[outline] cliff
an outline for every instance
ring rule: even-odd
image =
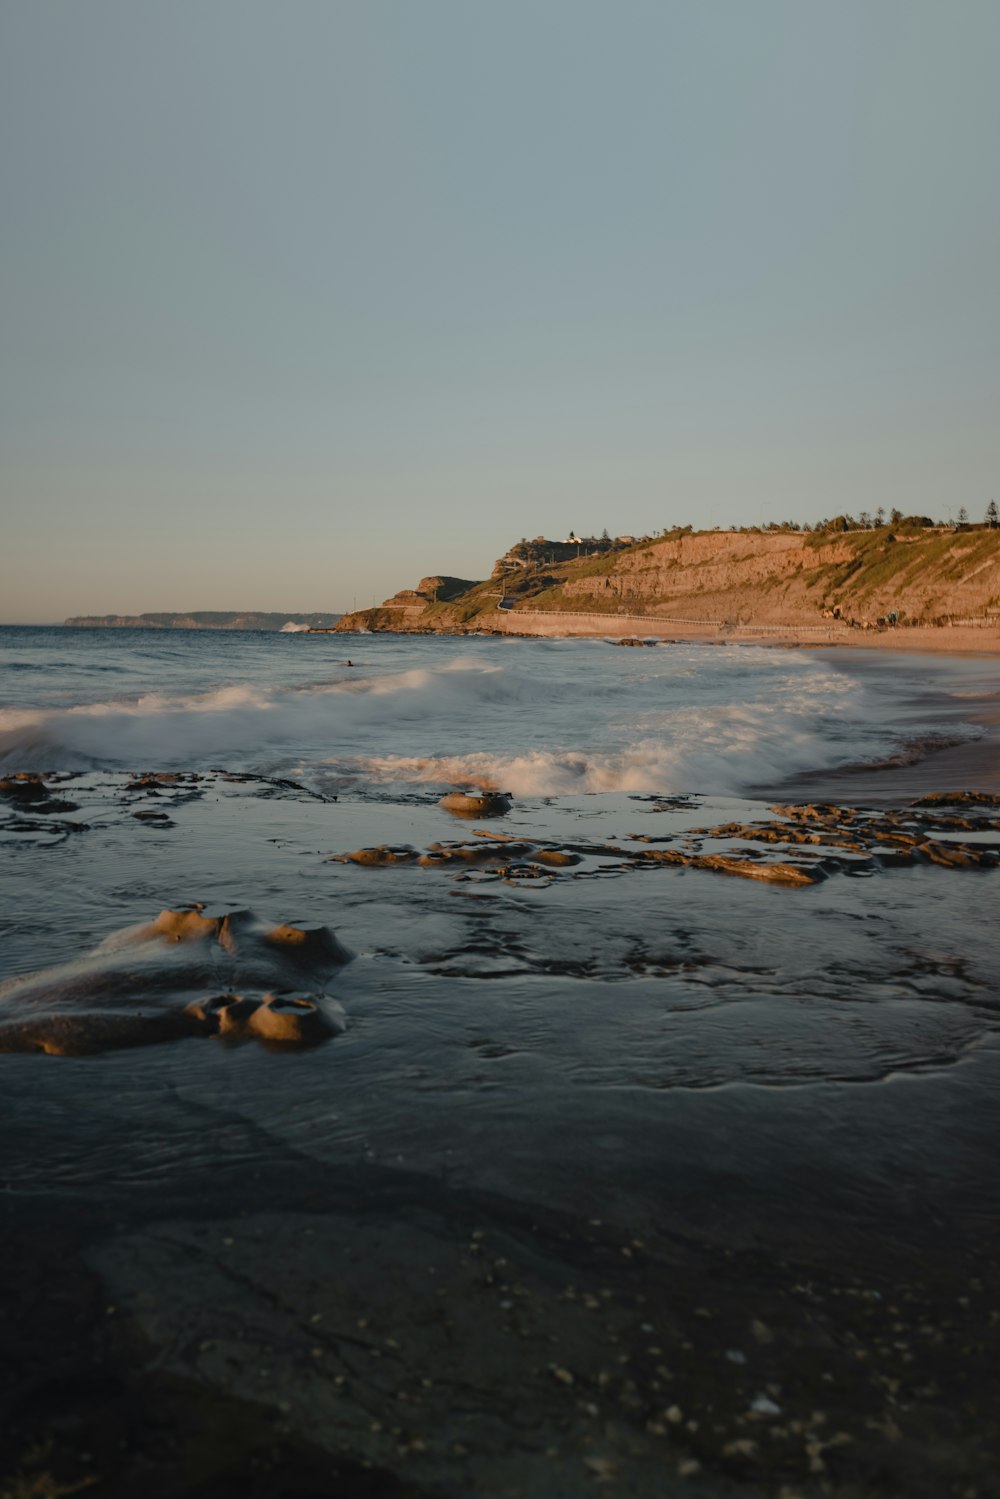
[[[338,614],[318,613],[307,614],[252,611],[242,613],[229,611],[195,611],[187,613],[146,613],[134,616],[113,615],[70,617],[63,622],[68,627],[110,627],[114,628],[258,630],[279,631],[287,624],[295,624],[310,628],[332,628],[340,618]]]
[[[902,624],[930,625],[1000,617],[1000,528],[929,526],[915,518],[895,526],[851,531],[676,532],[597,555],[538,561],[515,557],[516,547],[495,565],[492,576],[484,582],[424,579],[418,587],[395,595],[378,608],[344,615],[336,628],[414,632],[463,632],[510,627],[506,616],[551,614],[555,626],[560,614],[626,615],[728,626],[816,626],[832,618],[871,624],[894,613]],[[446,591],[426,586],[446,582],[457,586]]]

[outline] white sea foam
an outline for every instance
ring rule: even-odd
[[[658,735],[628,736],[615,747],[540,748],[525,752],[481,751],[438,756],[369,756],[357,766],[358,773],[382,783],[411,782],[439,785],[466,785],[506,791],[516,795],[556,796],[615,791],[634,792],[733,791],[775,780],[811,766],[830,765],[843,758],[844,744],[810,726],[805,716],[776,709],[719,709],[677,713]]]
[[[308,749],[339,742],[353,746],[359,737],[444,720],[460,721],[477,706],[508,707],[544,704],[552,695],[552,686],[492,665],[484,667],[457,661],[436,669],[420,667],[384,676],[352,676],[300,687],[232,685],[192,695],[147,694],[130,701],[114,700],[57,708],[0,710],[0,767],[7,769],[86,769],[95,767],[174,766],[221,756],[244,756],[263,749]]]

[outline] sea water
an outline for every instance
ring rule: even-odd
[[[268,919],[308,918],[329,925],[356,956],[337,983],[352,1026],[347,1038],[293,1064],[297,1087],[327,1088],[328,1069],[361,1047],[335,1114],[316,1106],[337,1141],[419,1152],[424,1163],[446,1159],[455,1096],[463,1095],[464,1140],[484,1172],[512,1168],[511,1101],[525,1088],[524,1068],[546,1082],[521,1145],[544,1179],[537,1132],[550,1112],[552,1148],[576,1110],[607,1112],[606,1086],[628,1090],[640,1132],[611,1130],[634,1162],[649,1145],[647,1110],[662,1113],[664,1098],[726,1086],[855,1085],[951,1069],[990,1036],[999,1017],[987,992],[997,939],[984,918],[993,876],[927,867],[836,876],[808,890],[780,890],[696,870],[627,871],[608,858],[550,879],[475,882],[433,869],[370,870],[337,860],[357,846],[399,842],[416,848],[486,832],[613,848],[683,846],[685,830],[769,817],[767,802],[746,800],[749,787],[778,786],[807,771],[891,760],[933,740],[946,695],[976,687],[976,667],[894,661],[859,676],[823,653],[730,645],[618,646],[607,641],[7,628],[0,691],[0,767],[68,775],[55,788],[75,812],[31,819],[9,804],[0,832],[3,861],[3,978],[70,961],[162,908],[194,899],[249,907]],[[141,1060],[161,1076],[208,1067],[214,1090],[259,1067],[284,1077],[271,1058],[229,1058],[181,1045]],[[512,794],[510,815],[485,827],[457,822],[437,803],[451,788],[487,786]],[[129,777],[144,770],[206,777],[202,781],[130,792]],[[980,732],[952,696],[949,736]],[[490,1065],[457,1041],[470,1029],[490,1052]],[[392,1076],[392,1101],[371,1114],[370,1097]],[[480,1149],[473,1124],[500,1102]],[[217,771],[264,779],[232,782]]]
[[[721,644],[620,647],[608,641],[6,628],[0,641],[0,768],[68,775],[54,787],[74,811],[32,819],[8,803],[0,830],[2,979],[72,961],[163,908],[195,899],[251,908],[266,920],[308,919],[330,925],[355,957],[337,981],[349,1033],[316,1053],[282,1060],[250,1048],[238,1056],[184,1043],[105,1058],[100,1077],[150,1075],[235,1109],[249,1086],[275,1140],[302,1129],[301,1099],[308,1096],[310,1149],[400,1157],[417,1170],[453,1167],[502,1189],[592,1194],[596,1176],[641,1192],[672,1128],[725,1087],[751,1088],[729,1106],[758,1118],[789,1113],[773,1090],[816,1089],[857,1123],[865,1113],[842,1092],[921,1076],[934,1099],[1000,1025],[991,986],[998,960],[996,932],[985,917],[994,877],[922,867],[786,890],[694,870],[624,871],[613,858],[550,879],[471,882],[437,869],[372,870],[337,861],[348,850],[379,843],[428,845],[487,832],[604,847],[678,845],[687,829],[768,817],[767,802],[746,800],[750,787],[778,787],[804,772],[890,760],[932,740],[950,700],[949,736],[980,732],[954,693],[976,689],[976,666],[891,660],[861,675],[842,668],[834,654]],[[437,802],[451,788],[489,786],[512,794],[510,815],[486,827],[457,823]],[[91,1076],[74,1062],[5,1058],[0,1065],[31,1090]],[[129,777],[145,770],[206,778],[133,793]],[[776,1124],[769,1158],[803,1143]],[[688,1144],[708,1178],[721,1166],[712,1149]],[[885,1181],[884,1161],[869,1152],[865,1191]],[[103,1147],[71,1166],[76,1177],[103,1159]],[[581,1162],[578,1141],[589,1129],[600,1145]],[[731,1139],[724,1160],[745,1160],[746,1140]],[[327,1100],[332,1066],[338,1070],[336,1107]],[[227,782],[217,771],[264,779]],[[149,1170],[137,1143],[136,1172]]]
[[[846,673],[822,653],[737,645],[660,644],[649,648],[623,648],[602,640],[550,640],[123,629],[0,629],[0,770],[198,770],[213,766],[301,777],[312,787],[343,796],[389,798],[402,788],[483,785],[520,795],[571,797],[594,792],[734,792],[782,781],[798,772],[884,759],[934,732],[934,705],[914,702],[914,676],[897,659],[874,685]],[[950,732],[976,734],[972,722]]]
[[[972,663],[877,657],[859,674],[840,655],[750,647],[370,636],[5,629],[0,644],[0,765],[49,775],[50,810],[0,798],[0,1023],[26,1014],[32,994],[122,1007],[122,982],[102,989],[101,965],[126,929],[191,900],[251,909],[263,923],[321,922],[352,955],[329,983],[347,1030],[317,1047],[275,1049],[208,1035],[89,1055],[0,1054],[0,1238],[28,1259],[55,1236],[53,1292],[66,1272],[63,1243],[80,1243],[103,1288],[95,1305],[146,1337],[160,1367],[186,1381],[278,1408],[283,1428],[383,1467],[398,1463],[399,1390],[433,1402],[406,1416],[426,1449],[428,1493],[511,1492],[576,1499],[583,1455],[629,1476],[629,1492],[658,1497],[678,1461],[675,1401],[706,1465],[764,1441],[746,1413],[781,1408],[805,1432],[821,1417],[860,1472],[882,1471],[888,1429],[895,1463],[928,1462],[927,1409],[907,1392],[940,1388],[942,1452],[953,1451],[951,1358],[978,1397],[996,1362],[981,1334],[996,1304],[995,1245],[1000,1226],[1000,962],[995,869],[839,867],[818,884],[785,888],[695,867],[638,866],[627,851],[713,845],[711,829],[771,819],[798,775],[921,754],[938,734],[977,734],[972,711],[989,674]],[[569,846],[581,862],[534,877],[442,865],[364,868],[341,857],[367,844],[430,846],[489,836]],[[505,817],[461,823],[438,804],[443,789],[480,784],[513,794]],[[170,965],[137,967],[135,1005],[170,1003]],[[506,1465],[524,1430],[535,1477],[512,1485]],[[815,1471],[781,1448],[771,1487]],[[224,984],[237,993],[248,977],[238,941]],[[887,1480],[894,1492],[946,1492],[937,1469],[923,1489]]]

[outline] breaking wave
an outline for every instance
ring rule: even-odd
[[[319,788],[385,796],[392,785],[484,785],[523,795],[555,796],[608,791],[733,791],[777,781],[798,771],[884,758],[900,749],[891,704],[821,661],[773,650],[684,647],[625,653],[590,642],[557,650],[522,645],[515,658],[508,649],[441,659],[450,642],[366,645],[366,660],[329,664],[327,677],[299,682],[280,680],[281,663],[262,655],[260,680],[208,685],[197,691],[144,693],[98,701],[0,710],[0,770],[193,769],[219,766],[270,773],[290,771]]]
[[[251,760],[263,753],[311,753],[341,742],[346,749],[377,734],[416,725],[463,719],[478,706],[509,709],[545,703],[552,695],[551,685],[495,667],[456,662],[436,669],[423,667],[383,676],[344,676],[302,686],[240,684],[188,695],[146,694],[134,699],[117,699],[62,708],[0,710],[0,768],[7,770],[75,770],[133,768],[147,763],[171,769],[205,763],[207,759]]]
[[[818,725],[813,715],[756,707],[677,711],[657,734],[646,733],[611,746],[539,748],[519,752],[478,750],[439,756],[372,756],[357,767],[360,774],[379,783],[427,783],[435,786],[464,785],[506,791],[516,795],[558,796],[604,792],[737,792],[749,785],[772,782],[806,768],[836,764],[844,758],[846,744],[835,724]]]

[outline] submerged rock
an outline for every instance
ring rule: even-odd
[[[281,1044],[307,1044],[319,1042],[346,1029],[343,1009],[337,1002],[324,996],[322,1005],[314,995],[273,993],[258,997],[230,994],[194,1001],[185,1007],[184,1013],[198,1024],[200,1034],[216,1034],[233,1039],[253,1038]]]
[[[489,840],[472,843],[433,843],[417,862],[422,867],[431,867],[451,865],[481,866],[488,867],[507,862],[512,858],[526,856],[533,852],[535,845],[529,842],[506,840]]]
[[[254,1009],[248,1023],[249,1033],[262,1040],[282,1044],[304,1044],[320,1041],[345,1029],[344,1024],[337,1022],[343,1018],[343,1012],[336,1002],[329,1003],[325,1011],[312,996],[292,994],[272,994],[266,996]]]
[[[536,863],[551,867],[569,867],[580,863],[580,855],[557,848],[539,848],[534,853],[533,858]]]
[[[297,921],[279,924],[263,934],[262,940],[272,946],[280,949],[286,958],[300,964],[340,965],[350,960],[350,955],[328,928],[321,924]]]
[[[797,886],[814,884],[825,878],[823,870],[817,866],[805,867],[784,862],[768,862],[717,854],[692,857],[688,862],[692,868],[705,869],[773,884]]]
[[[679,834],[630,833],[625,843],[566,843],[479,831],[470,839],[433,841],[421,854],[409,846],[379,846],[337,856],[340,861],[373,866],[415,862],[420,868],[449,870],[453,879],[467,881],[503,879],[509,883],[540,882],[540,888],[558,878],[588,879],[656,868],[690,869],[743,878],[782,887],[811,887],[833,874],[862,877],[923,862],[953,870],[992,870],[1000,865],[1000,821],[984,811],[990,803],[986,793],[968,793],[970,803],[984,802],[984,809],[955,816],[927,805],[929,799],[903,810],[871,810],[825,804],[775,805],[769,809],[779,820],[733,821],[710,827],[687,827]],[[453,793],[441,803],[462,816],[480,815],[488,794]],[[689,802],[655,803],[654,810],[687,810]],[[968,842],[958,838],[963,832],[974,835]],[[472,870],[489,871],[478,877]]]
[[[34,813],[51,814],[78,810],[78,804],[55,795],[41,774],[30,772],[17,772],[9,775],[0,776],[0,795],[16,809],[28,810]]]
[[[339,862],[347,862],[370,867],[384,867],[416,861],[417,852],[409,845],[378,845],[362,848],[336,857]]]
[[[50,794],[49,788],[40,774],[29,772],[19,772],[0,777],[0,793],[8,799],[18,804],[23,805],[46,800]]]
[[[117,1013],[55,1013],[7,1022],[0,1025],[0,1053],[41,1052],[51,1055],[72,1056],[97,1055],[108,1051],[181,1039],[200,1034],[199,1026],[182,1011],[143,1013],[138,1011],[133,1014]]]
[[[232,1036],[245,1036],[249,1021],[260,1004],[260,999],[233,994],[223,994],[206,999],[193,1001],[184,1007],[183,1013],[198,1023],[198,1034],[218,1034]]]
[[[0,1051],[40,1051],[61,1055],[80,1055],[189,1037],[217,1036],[289,1044],[312,1044],[344,1030],[343,1009],[325,991],[333,976],[352,956],[325,925],[296,920],[273,925],[261,923],[247,909],[192,903],[162,910],[152,922],[117,933],[81,959],[0,984]]]

